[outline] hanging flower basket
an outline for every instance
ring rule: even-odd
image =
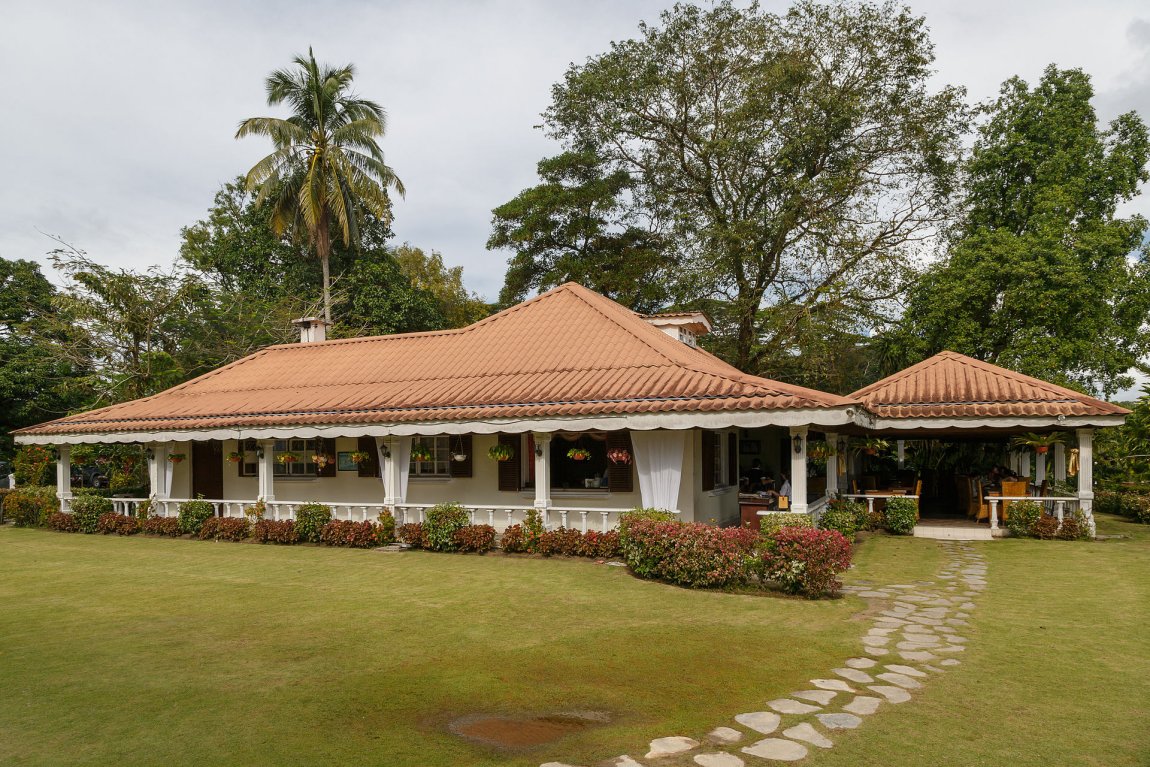
[[[242,462],[244,457],[242,453],[232,451],[227,455],[226,460],[231,463],[238,463]]]
[[[567,453],[567,457],[576,461],[582,461],[589,460],[592,456],[591,452],[585,449],[576,447],[571,449]]]
[[[612,463],[620,465],[628,465],[632,463],[632,456],[628,450],[621,448],[613,448],[607,452],[607,457]]]
[[[825,442],[813,442],[808,445],[807,455],[809,459],[816,461],[824,462],[830,457],[836,455],[836,450]]]
[[[174,464],[178,464],[186,460],[186,454],[182,453],[173,453],[168,456],[168,461]]]
[[[366,451],[353,451],[349,457],[352,463],[356,464],[357,466],[370,461],[371,459],[371,454]]]
[[[467,453],[458,452],[452,454],[453,461],[458,462],[462,462],[466,461],[468,457]]]
[[[317,454],[312,456],[312,462],[316,464],[318,470],[323,470],[328,465],[333,462],[333,458],[331,456],[324,454]]]
[[[276,461],[283,465],[293,464],[299,460],[299,458],[296,454],[289,452],[281,453],[276,456]]]
[[[499,462],[504,462],[513,458],[515,454],[513,446],[501,443],[493,446],[488,450],[488,457]]]
[[[425,462],[433,460],[431,451],[426,445],[420,444],[414,444],[411,449],[411,459],[417,462]]]

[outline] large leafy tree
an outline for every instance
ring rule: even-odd
[[[817,332],[839,333],[841,317],[857,317],[850,335],[863,333],[875,312],[887,319],[914,256],[943,220],[966,114],[959,89],[928,87],[934,53],[923,20],[894,5],[798,3],[783,16],[721,2],[708,9],[680,4],[663,14],[659,25],[642,25],[639,38],[613,44],[611,50],[569,69],[544,117],[545,130],[571,153],[591,153],[596,176],[567,185],[579,191],[616,178],[626,193],[591,198],[617,203],[608,215],[591,215],[590,233],[597,234],[601,221],[618,221],[612,232],[639,222],[658,235],[668,269],[661,276],[675,302],[720,308],[718,350],[743,369],[770,374],[827,313],[837,318]],[[551,256],[563,251],[549,245],[553,221],[576,220],[583,195],[574,195],[565,213],[551,212],[560,191],[545,177],[544,183],[496,211],[495,245],[515,248],[510,293],[533,280],[552,282],[595,270],[595,260],[609,262],[596,248],[589,268],[580,269],[581,253],[561,262]],[[543,218],[542,225],[518,226],[533,217]]]
[[[406,243],[389,251],[400,269],[414,289],[425,292],[433,297],[445,328],[463,327],[491,314],[491,308],[475,293],[467,290],[464,284],[462,266],[447,267],[441,253],[433,250],[429,253],[418,247]]]
[[[966,197],[948,255],[930,268],[910,294],[904,322],[889,338],[913,359],[950,349],[1036,376],[1110,394],[1131,385],[1125,373],[1150,351],[1146,320],[1150,307],[1150,265],[1145,241],[1147,221],[1140,216],[1120,217],[1117,207],[1135,197],[1147,176],[1150,142],[1145,124],[1134,112],[1122,115],[1100,128],[1091,101],[1093,92],[1088,75],[1077,69],[1063,70],[1050,66],[1034,89],[1017,77],[1006,82],[997,101],[989,107],[967,166]]]
[[[352,91],[354,68],[351,64],[337,68],[318,64],[310,48],[307,57],[296,56],[293,68],[275,71],[266,79],[267,105],[288,104],[292,113],[288,118],[252,117],[242,122],[235,137],[258,135],[272,139],[275,150],[251,168],[246,177],[248,189],[259,189],[258,201],[270,204],[272,230],[277,234],[289,232],[313,245],[323,270],[323,309],[326,322],[333,321],[330,282],[333,226],[345,245],[358,244],[361,210],[388,221],[391,210],[388,188],[402,194],[405,188],[385,160],[377,141],[386,134],[385,110],[375,102],[357,97]]]

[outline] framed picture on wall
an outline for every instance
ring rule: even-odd
[[[351,459],[352,451],[341,451],[337,453],[337,467],[338,471],[358,471],[358,465]]]
[[[744,440],[740,440],[739,447],[739,451],[740,455],[759,455],[761,452],[761,440]]]

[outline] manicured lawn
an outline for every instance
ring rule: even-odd
[[[1100,516],[1099,533],[1131,535],[1129,539],[1080,544],[1015,539],[978,544],[988,560],[989,585],[974,614],[963,664],[930,684],[912,703],[886,709],[868,720],[861,729],[840,736],[834,750],[809,761],[822,765],[925,765],[1043,767],[1082,765],[1117,767],[1150,764],[1150,528],[1112,517]],[[901,549],[920,541],[881,539],[862,545],[856,578],[893,546]],[[908,572],[921,573],[921,562],[910,556],[902,558]]]
[[[552,758],[585,765],[625,751],[637,756],[649,738],[669,734],[700,736],[738,711],[761,710],[766,700],[800,689],[861,649],[864,601],[855,598],[824,602],[693,592],[635,580],[621,569],[576,561],[353,551],[60,534],[2,527],[0,542],[0,764],[240,764],[535,765]],[[857,731],[835,733],[836,746],[806,760],[817,765],[1145,765],[1150,756],[1150,529],[1103,517],[1099,532],[1127,534],[1129,539],[1085,544],[1012,540],[973,544],[988,558],[990,586],[974,610],[962,665],[933,680],[908,704],[883,707]],[[461,741],[446,732],[446,722],[466,713],[537,713],[573,709],[610,710],[615,722],[533,751],[507,754]],[[933,580],[945,557],[934,541],[878,536],[862,541],[849,582],[889,583]]]
[[[635,749],[658,734],[705,732],[734,712],[760,709],[766,696],[800,688],[815,669],[826,669],[854,651],[858,638],[854,600],[818,602],[696,592],[635,580],[621,568],[576,561],[361,551],[64,534],[4,526],[0,536],[0,763],[120,765],[246,764],[535,765],[550,758],[589,762]],[[458,740],[444,726],[456,716],[478,712],[536,713],[572,709],[607,710],[616,715],[614,724],[568,737],[552,747],[510,756]]]

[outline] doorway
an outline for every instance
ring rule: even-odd
[[[202,497],[207,499],[218,500],[223,499],[223,471],[222,442],[217,440],[197,441],[192,443],[191,490],[192,497]]]

